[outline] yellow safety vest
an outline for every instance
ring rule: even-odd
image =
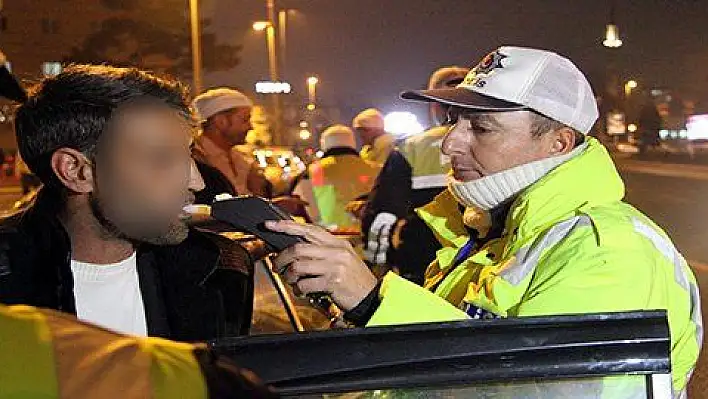
[[[448,190],[418,212],[444,245],[427,271],[426,290],[390,273],[385,278],[380,292],[381,304],[370,321],[371,325],[400,324],[454,320],[491,314],[502,317],[512,317],[666,309],[671,335],[671,353],[673,388],[677,396],[684,390],[694,368],[702,345],[702,317],[697,283],[691,269],[665,233],[649,219],[631,206],[622,202],[624,185],[607,151],[596,139],[588,138],[588,147],[583,153],[561,165],[519,195],[511,207],[502,237],[488,242],[455,267],[455,258],[470,237],[464,226],[458,204]]]
[[[446,187],[447,183],[447,176],[450,169],[450,158],[441,153],[441,148],[443,140],[450,127],[442,126],[438,126],[430,129],[423,133],[408,138],[399,147],[399,151],[405,158],[412,170],[412,190]]]
[[[84,323],[67,314],[25,306],[0,306],[0,398],[109,398],[113,397],[132,398],[207,398],[207,387],[194,354],[195,345],[173,342],[157,338],[140,338],[126,336]]]
[[[340,228],[352,228],[358,226],[359,222],[350,214],[346,210],[347,204],[370,191],[380,170],[379,166],[375,163],[366,161],[354,154],[344,154],[325,157],[309,166],[309,175],[316,204],[319,214],[318,224]]]
[[[395,147],[395,137],[390,134],[385,134],[375,139],[373,145],[367,145],[363,147],[360,153],[361,158],[367,161],[382,165],[386,162],[386,160]]]

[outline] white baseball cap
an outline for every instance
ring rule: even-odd
[[[358,128],[384,129],[384,117],[382,113],[376,109],[370,108],[363,111],[357,115],[354,119],[352,124],[355,129]]]
[[[322,134],[320,140],[320,146],[323,151],[327,151],[333,148],[337,147],[356,148],[356,141],[354,133],[349,127],[343,125],[337,124],[326,129]]]
[[[447,88],[405,92],[400,96],[405,99],[441,103],[481,111],[510,111],[530,109],[586,134],[590,131],[599,115],[596,101],[590,85],[583,73],[568,59],[552,52],[528,48],[504,46],[487,55],[478,65],[471,70],[462,83],[455,88]]]
[[[223,87],[221,88],[211,89],[199,95],[193,100],[192,105],[196,112],[199,119],[203,121],[220,112],[236,108],[249,107],[253,107],[253,102],[244,94],[236,90]]]

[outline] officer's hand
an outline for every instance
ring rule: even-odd
[[[377,285],[377,280],[347,241],[339,239],[317,226],[301,224],[289,221],[279,222],[266,222],[266,226],[271,230],[302,237],[308,242],[299,244],[285,250],[274,259],[274,268],[283,275],[287,282],[295,287],[304,294],[324,292],[329,294],[339,307],[346,312],[357,306]]]

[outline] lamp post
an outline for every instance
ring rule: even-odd
[[[279,77],[277,53],[276,44],[275,27],[271,19],[267,21],[258,21],[253,24],[253,29],[257,31],[265,31],[267,44],[269,71],[269,77],[272,82],[279,82]],[[282,117],[280,96],[277,94],[272,94],[273,120],[273,139],[279,144],[283,144],[282,126],[281,119]],[[268,0],[269,16],[272,12],[273,0]]]
[[[615,12],[616,4],[613,0],[610,11],[610,18],[609,22],[606,27],[605,36],[603,41],[603,45],[608,48],[618,48],[623,45],[623,41],[620,39],[619,30],[615,22]]]
[[[199,11],[199,0],[189,0],[191,33],[192,55],[193,81],[193,86],[194,94],[196,95],[200,93],[202,89],[202,70],[201,49],[201,45]]]
[[[253,23],[253,29],[256,31],[266,31],[266,41],[268,54],[269,72],[269,77],[272,82],[279,82],[279,77],[277,61],[277,53],[275,45],[275,29],[272,23],[268,21],[258,21]]]
[[[630,80],[626,82],[624,86],[625,96],[628,97],[631,95],[633,89],[635,89],[639,86],[638,85],[637,81],[633,80]]]
[[[316,87],[319,81],[317,77],[312,76],[307,79],[308,93],[308,110],[314,110],[316,106]]]
[[[287,80],[286,72],[287,68],[287,52],[286,48],[287,44],[286,42],[287,34],[287,22],[288,10],[280,10],[278,14],[278,26],[279,50],[280,70],[285,79]]]

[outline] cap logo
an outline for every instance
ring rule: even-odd
[[[504,68],[502,61],[509,56],[506,56],[497,50],[484,57],[480,63],[470,71],[461,85],[483,87],[487,84],[484,79],[494,74],[495,70]]]

